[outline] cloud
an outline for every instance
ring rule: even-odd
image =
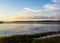
[[[42,6],[43,10],[41,9],[35,9],[26,7],[24,8],[23,9],[18,15],[13,18],[16,20],[20,20],[33,19],[45,19],[49,17],[52,17],[54,15],[56,19],[57,16],[55,16],[56,14],[59,15],[60,14],[59,10],[60,12],[60,5],[58,4],[60,1],[60,0],[53,0],[53,4],[44,4],[46,5]],[[60,16],[59,16],[59,17],[60,17]]]
[[[51,16],[57,14],[58,15],[57,11],[55,11],[60,9],[58,5],[54,4],[47,4],[42,7],[45,8],[44,10],[38,9],[24,8],[23,9],[20,13],[19,11],[15,17],[14,15],[11,21],[18,20],[26,20],[39,19],[46,19]],[[60,13],[60,12],[59,11],[59,13]]]
[[[53,2],[58,3],[60,2],[60,0],[53,0]]]
[[[29,17],[29,15],[22,13],[18,14],[20,15],[15,16],[16,19],[28,19]]]
[[[44,5],[44,8],[47,10],[59,10],[60,8],[60,6],[56,4],[48,4]]]
[[[25,8],[23,9],[28,11],[35,12],[40,12],[42,10],[34,9],[29,8]]]
[[[41,17],[46,15],[41,11],[39,10],[41,9],[35,9],[37,10],[29,8],[24,8],[19,14],[18,12],[16,17],[15,15],[12,19],[13,20],[28,20],[32,19],[30,20],[35,19],[39,19]],[[44,14],[45,15],[43,15],[43,14]]]

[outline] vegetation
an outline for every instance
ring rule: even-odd
[[[31,42],[34,43],[60,43],[60,37],[50,37],[52,38],[41,39],[43,40],[36,39]]]
[[[33,38],[38,38],[44,36],[55,34],[60,33],[60,31],[56,32],[50,32],[42,33],[30,34],[18,35],[14,35],[10,36],[0,37],[0,43],[60,43],[60,37],[54,37],[43,39],[35,39]]]
[[[3,23],[1,20],[0,23]]]

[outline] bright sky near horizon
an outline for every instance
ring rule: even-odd
[[[11,20],[15,20],[26,19],[30,19],[34,18],[34,19],[44,16],[49,16],[47,17],[51,16],[55,16],[56,18],[56,15],[60,15],[60,0],[0,0],[0,20],[4,21]]]

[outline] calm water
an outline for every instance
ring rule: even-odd
[[[40,32],[44,32],[55,31],[60,31],[60,25],[58,24],[29,24],[31,23],[27,24],[28,23],[24,24],[0,24],[0,36],[6,36],[11,35],[15,34],[13,35],[18,34],[31,34]]]

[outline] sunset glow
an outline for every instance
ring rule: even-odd
[[[16,20],[19,20],[20,21],[20,20],[45,19],[48,17],[49,19],[60,19],[60,0],[0,0],[0,21],[16,21]],[[56,17],[55,15],[57,15]],[[50,16],[51,18],[49,18]],[[55,17],[54,16],[55,16]],[[44,17],[45,17],[45,18]],[[52,17],[53,17],[53,18]],[[57,18],[58,17],[58,18]]]

